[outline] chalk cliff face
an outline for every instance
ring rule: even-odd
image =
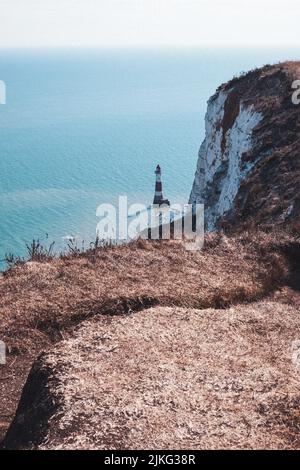
[[[292,104],[292,84],[295,79],[300,78],[300,62],[289,62],[256,70],[221,86],[209,100],[205,121],[206,135],[200,149],[195,178],[190,197],[190,203],[205,203],[206,230],[214,230],[223,225],[243,225],[284,223],[299,216],[300,202],[300,105]]]

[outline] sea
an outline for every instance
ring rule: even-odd
[[[161,165],[164,195],[172,203],[188,203],[196,166],[198,150],[205,134],[204,120],[207,100],[220,84],[253,68],[282,60],[300,59],[300,49],[280,49],[276,48],[242,49],[235,48],[93,49],[70,49],[0,50],[0,79],[6,85],[6,104],[0,104],[0,270],[5,268],[5,256],[10,253],[26,257],[26,245],[36,238],[46,246],[53,242],[56,253],[65,250],[68,239],[73,238],[81,245],[83,240],[86,247],[95,239],[98,220],[97,207],[102,204],[117,205],[119,196],[127,196],[129,204],[138,203],[147,205],[152,203],[154,193],[155,167]]]

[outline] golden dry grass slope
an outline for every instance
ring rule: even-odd
[[[11,448],[74,449],[207,449],[299,448],[300,443],[299,431],[300,409],[300,358],[297,366],[295,351],[300,345],[299,310],[277,302],[259,302],[251,305],[234,307],[224,310],[159,307],[147,309],[132,315],[117,317],[102,316],[96,320],[84,322],[71,339],[62,342],[38,360],[30,374],[16,418],[6,438],[6,446]]]
[[[299,243],[294,237],[281,233],[252,232],[230,237],[220,234],[207,235],[204,251],[188,252],[181,241],[138,241],[125,246],[104,248],[75,257],[67,257],[42,263],[30,262],[12,269],[0,280],[1,336],[8,346],[8,362],[0,370],[1,411],[3,432],[10,426],[3,445],[10,448],[74,448],[185,447],[196,448],[227,447],[297,447],[296,429],[299,424],[297,409],[297,376],[291,362],[291,343],[298,338],[298,312],[299,308],[298,281]],[[49,351],[35,362],[24,389],[15,418],[11,424],[28,372],[35,358],[44,350]],[[267,297],[271,303],[254,303]]]

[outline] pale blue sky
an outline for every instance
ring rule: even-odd
[[[299,25],[300,11],[300,0],[147,0],[0,0],[0,47],[34,47],[105,46],[148,46],[173,45],[180,46],[203,45],[227,45],[244,46],[271,45],[275,46],[300,45]]]

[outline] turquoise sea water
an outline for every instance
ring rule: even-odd
[[[58,250],[64,246],[63,236],[70,235],[87,241],[94,239],[97,221],[96,207],[103,202],[116,203],[118,195],[127,195],[130,202],[152,203],[154,187],[154,169],[158,162],[162,168],[165,195],[173,202],[187,202],[193,181],[199,147],[204,135],[204,118],[207,100],[218,85],[243,71],[265,64],[285,59],[300,59],[300,50],[215,50],[211,49],[129,50],[34,51],[0,51],[0,79],[5,81],[7,89],[7,104],[0,106],[0,260],[9,251],[23,256],[26,243],[39,236],[43,241],[47,232],[50,241],[55,240]]]

